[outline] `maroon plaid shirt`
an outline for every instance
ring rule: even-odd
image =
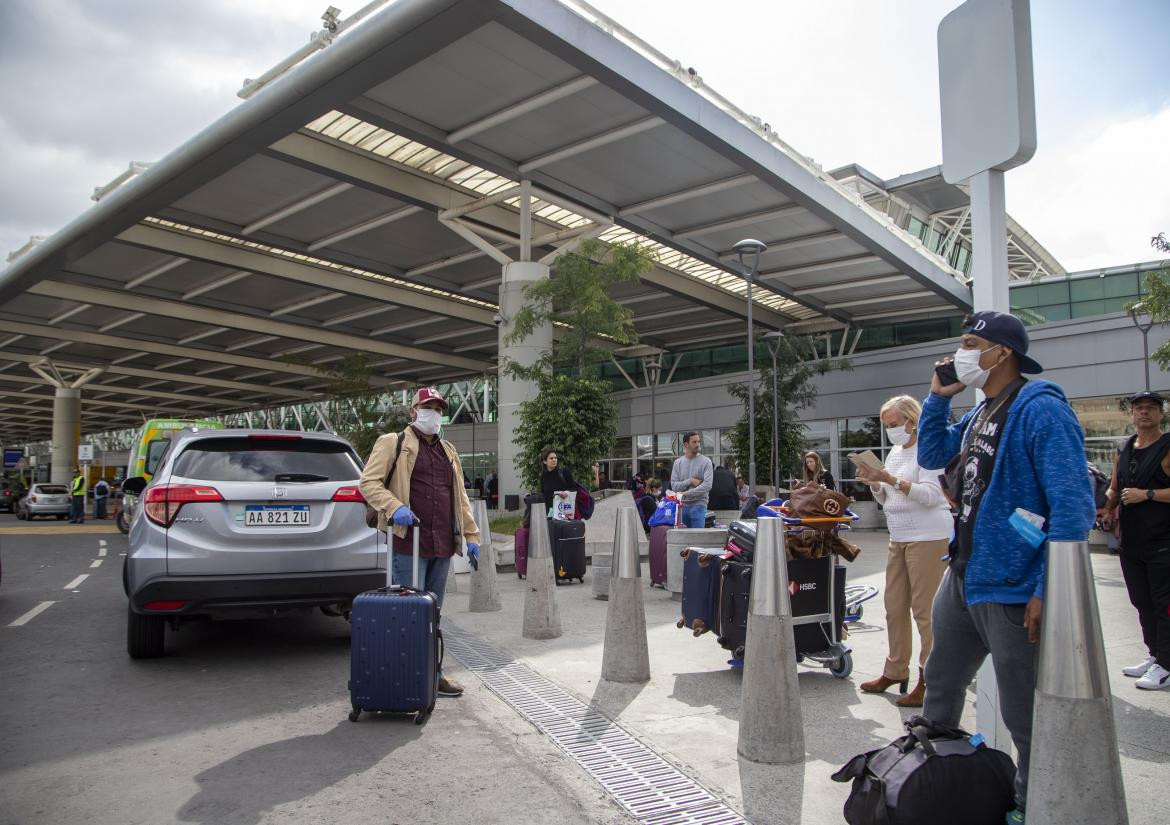
[[[455,555],[453,499],[454,470],[439,438],[434,436],[428,443],[427,436],[414,430],[419,447],[410,481],[409,506],[420,522],[420,557],[446,558]],[[413,536],[409,529],[405,538],[394,537],[394,553],[398,555],[413,555]]]

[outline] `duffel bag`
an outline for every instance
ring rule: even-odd
[[[853,500],[849,496],[827,489],[824,485],[812,482],[794,484],[789,501],[789,507],[792,515],[802,519],[840,518],[846,516],[848,508]],[[829,531],[836,527],[833,523],[808,525],[816,529]]]
[[[1013,808],[1015,767],[1010,755],[984,745],[982,735],[973,736],[960,729],[938,725],[920,716],[914,716],[905,722],[908,733],[883,748],[856,756],[831,777],[838,782],[854,782],[844,808],[844,820],[851,825],[999,825]]]

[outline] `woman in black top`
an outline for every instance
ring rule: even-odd
[[[802,465],[802,473],[803,481],[823,484],[828,490],[836,490],[835,481],[832,475],[824,466],[820,455],[815,451],[810,451],[804,454]]]
[[[543,469],[540,480],[542,496],[547,513],[552,507],[554,498],[558,491],[573,491],[574,497],[577,487],[576,482],[567,467],[561,466],[556,451],[550,447],[542,449],[541,458]]]

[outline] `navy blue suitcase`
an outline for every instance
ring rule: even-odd
[[[696,637],[709,630],[718,630],[721,549],[708,552],[692,548],[682,550],[684,561],[682,603],[682,616],[677,623],[677,627],[691,629]]]
[[[356,723],[362,711],[416,713],[415,724],[422,724],[433,711],[438,696],[438,683],[443,653],[439,609],[434,594],[409,587],[392,585],[359,594],[353,601],[351,609],[351,666],[349,686],[352,710],[348,718]],[[414,551],[417,572],[418,532],[414,529]]]
[[[421,724],[432,711],[436,702],[442,651],[439,611],[433,594],[395,586],[364,592],[354,599],[351,611],[351,669],[349,685],[352,709],[349,719],[356,722],[362,711],[416,713],[416,724]]]

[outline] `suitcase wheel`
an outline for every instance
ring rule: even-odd
[[[681,618],[677,620],[676,625],[677,628],[681,629],[685,626],[685,622],[684,618]]]
[[[353,722],[357,722],[359,718],[362,711],[361,708],[355,706],[348,715],[349,721]]]

